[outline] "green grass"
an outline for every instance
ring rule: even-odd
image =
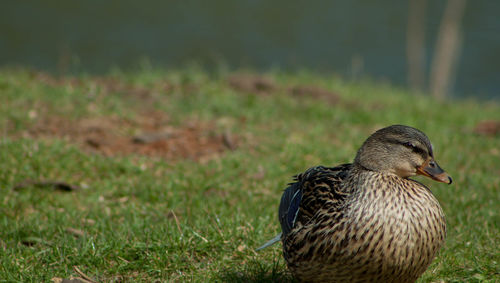
[[[364,139],[378,128],[392,124],[407,124],[423,130],[433,142],[437,161],[455,180],[450,186],[418,178],[430,187],[440,202],[447,216],[448,232],[446,244],[420,281],[425,282],[500,282],[500,137],[479,135],[472,131],[481,120],[499,119],[500,105],[494,102],[458,101],[438,102],[429,97],[410,93],[406,90],[368,81],[353,82],[306,72],[291,74],[276,72],[266,74],[275,80],[277,89],[264,95],[229,88],[224,74],[210,75],[195,68],[169,72],[150,70],[133,73],[116,72],[102,78],[83,75],[58,82],[32,71],[19,69],[5,69],[0,71],[0,282],[49,282],[53,277],[66,278],[78,275],[73,266],[97,281],[136,282],[170,281],[175,282],[287,282],[291,280],[281,255],[281,244],[257,253],[253,250],[279,232],[277,209],[281,193],[293,175],[315,165],[334,165],[351,161]],[[180,158],[172,159],[137,154],[108,156],[86,150],[67,138],[46,136],[35,139],[25,133],[46,117],[57,116],[71,121],[91,117],[116,117],[134,120],[152,112],[164,112],[172,126],[182,126],[188,121],[208,121],[214,125],[215,134],[229,131],[237,137],[238,148],[197,160]],[[316,85],[339,94],[340,100],[335,104],[318,98],[292,96],[285,89],[296,85]],[[80,186],[80,191],[64,192],[45,187],[28,186],[14,191],[14,185],[26,180],[59,180]],[[76,229],[84,233],[76,234],[67,229]],[[116,86],[107,88],[103,80]]]

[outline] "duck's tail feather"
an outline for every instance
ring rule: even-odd
[[[279,234],[270,240],[260,247],[255,250],[258,251],[259,251],[272,245],[281,240],[282,234],[283,233],[279,233]]]

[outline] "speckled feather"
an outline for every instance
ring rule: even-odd
[[[444,215],[438,202],[429,189],[419,182],[390,173],[368,170],[356,162],[331,168],[321,166],[310,168],[305,173],[297,175],[294,183],[290,184],[283,194],[279,210],[279,217],[282,228],[283,255],[289,268],[296,278],[304,282],[414,282],[427,268],[444,242],[446,231]],[[409,128],[423,135],[425,150],[411,148],[425,158],[433,158],[431,148],[426,136],[415,129]]]
[[[289,267],[297,278],[309,282],[361,282],[365,281],[392,282],[413,282],[424,272],[443,243],[446,229],[443,213],[437,201],[426,187],[416,181],[370,172],[363,172],[359,175],[348,171],[339,171],[335,168],[315,167],[307,171],[315,174],[304,174],[300,181],[304,196],[309,194],[323,197],[312,202],[317,205],[315,211],[309,206],[301,204],[294,227],[289,233],[283,234],[284,256]],[[364,187],[363,191],[351,190],[360,185]]]
[[[287,235],[294,226],[296,222],[305,223],[310,220],[317,211],[325,205],[325,201],[340,203],[342,202],[346,194],[337,190],[330,189],[335,188],[339,186],[341,181],[346,177],[346,173],[352,165],[350,164],[345,164],[334,168],[330,168],[321,166],[314,167],[299,175],[295,176],[295,182],[290,184],[290,186],[285,190],[281,199],[279,210],[279,217],[282,230],[284,235]],[[309,191],[302,188],[311,188]]]

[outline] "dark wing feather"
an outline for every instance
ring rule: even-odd
[[[333,201],[339,203],[343,202],[346,194],[340,190],[340,184],[347,176],[352,164],[345,164],[332,168],[320,166],[314,167],[309,169],[305,172],[296,176],[296,182],[290,184],[283,194],[281,200],[279,208],[279,217],[284,237],[296,226],[297,222],[305,223],[324,205],[326,201]]]
[[[284,192],[281,199],[279,209],[279,220],[281,224],[283,234],[285,235],[288,234],[293,227],[295,222],[295,219],[297,215],[302,197],[301,187],[299,181],[291,184]]]

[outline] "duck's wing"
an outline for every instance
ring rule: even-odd
[[[282,232],[257,249],[257,251],[270,246],[279,241],[285,236],[299,223],[305,224],[327,201],[331,204],[341,204],[347,194],[340,190],[340,184],[347,176],[352,164],[345,164],[335,167],[327,167],[319,166],[308,169],[306,172],[295,176],[295,182],[289,184],[288,188],[284,192],[282,196],[279,208],[279,220],[282,228]]]
[[[283,236],[286,236],[295,226],[299,222],[304,224],[324,205],[327,200],[330,203],[342,203],[347,194],[341,191],[340,184],[347,176],[353,164],[344,164],[336,167],[329,167],[319,166],[311,168],[295,177],[295,182],[291,183],[282,196],[279,208],[279,218],[282,229]]]

